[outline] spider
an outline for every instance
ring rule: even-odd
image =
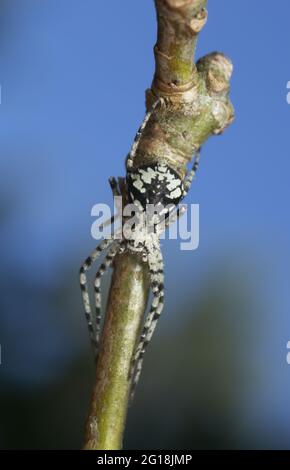
[[[123,237],[119,240],[104,240],[93,251],[80,268],[80,282],[85,312],[91,341],[97,358],[100,337],[101,323],[101,278],[112,265],[116,255],[127,250],[141,257],[144,263],[148,264],[150,276],[150,281],[153,298],[150,310],[145,320],[139,343],[136,347],[132,360],[129,377],[131,384],[131,397],[133,396],[141,371],[145,350],[150,341],[164,306],[164,270],[163,259],[160,244],[160,233],[184,212],[184,208],[179,209],[178,205],[187,194],[189,190],[199,164],[200,152],[196,154],[192,168],[182,180],[175,170],[169,166],[167,161],[157,159],[152,163],[135,167],[134,160],[142,134],[152,114],[158,105],[162,105],[163,99],[158,98],[147,113],[136,135],[126,162],[126,177],[125,184],[127,201],[136,208],[136,222],[131,228],[129,236]],[[106,255],[96,274],[94,284],[95,308],[95,327],[89,298],[87,273],[99,256],[107,251]],[[142,223],[145,212],[149,204],[163,209],[151,218],[151,231]],[[109,180],[113,196],[121,196],[122,192],[121,186],[113,176]],[[114,216],[109,222],[114,223]]]

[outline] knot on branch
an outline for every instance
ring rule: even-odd
[[[164,0],[164,6],[168,9],[177,14],[179,22],[175,27],[181,28],[181,23],[186,31],[187,27],[190,33],[197,34],[201,31],[207,20],[207,13],[206,9],[202,6],[205,2],[204,1],[188,0]]]
[[[207,20],[207,10],[204,8],[202,8],[198,14],[192,18],[192,19],[190,22],[190,27],[195,34],[198,34],[204,26]]]
[[[150,109],[153,103],[159,98],[165,98],[165,106],[158,107],[152,115],[142,136],[136,157],[136,166],[143,164],[151,164],[156,161],[164,161],[170,166],[183,178],[187,170],[187,166],[193,155],[210,136],[220,134],[230,125],[234,118],[234,111],[228,95],[233,67],[231,61],[222,53],[214,52],[200,59],[197,63],[195,82],[178,87],[166,86],[155,79],[151,89],[146,91],[146,100],[147,108]]]
[[[172,11],[176,11],[185,18],[186,17],[193,16],[197,14],[203,9],[205,10],[205,5],[207,0],[156,0],[156,4],[158,1],[161,5],[163,3],[166,7]],[[159,6],[156,7],[159,8]]]
[[[230,79],[232,75],[233,70],[233,66],[231,60],[222,53],[218,52],[214,52],[205,56],[198,61],[196,65],[198,71],[204,79],[209,93],[212,94],[225,94],[229,91]]]

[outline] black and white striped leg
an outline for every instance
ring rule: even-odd
[[[196,154],[194,160],[192,168],[187,174],[185,179],[184,184],[183,198],[187,195],[189,191],[194,177],[199,166],[200,158],[200,149],[199,149]]]
[[[112,266],[115,256],[121,251],[122,247],[119,243],[115,243],[111,248],[108,253],[103,262],[100,266],[96,274],[94,284],[95,306],[96,319],[95,340],[95,353],[97,357],[100,338],[101,322],[101,317],[102,313],[101,312],[102,301],[101,294],[101,281],[102,277],[108,269]]]
[[[146,114],[142,123],[135,136],[133,144],[127,158],[126,165],[127,171],[129,171],[133,168],[134,160],[136,153],[143,131],[145,128],[151,116],[158,104],[162,102],[162,98],[158,98],[153,104],[151,108]]]
[[[121,214],[116,214],[118,215],[113,215],[110,219],[106,220],[100,227],[103,229],[109,226],[114,224],[118,219],[119,221],[120,215]]]
[[[97,345],[96,342],[95,330],[93,320],[91,307],[88,289],[88,282],[86,273],[90,270],[93,264],[96,260],[113,242],[113,240],[105,240],[97,247],[96,247],[82,265],[80,269],[80,286],[81,288],[84,307],[89,333],[90,339],[94,350],[96,350]]]
[[[179,206],[172,214],[172,211],[166,216],[165,221],[165,229],[167,228],[184,214],[186,211],[187,210],[185,206]]]
[[[133,399],[136,387],[138,383],[142,368],[142,365],[145,351],[151,339],[164,306],[164,277],[163,262],[161,252],[160,253],[157,262],[150,262],[150,255],[148,258],[151,280],[151,286],[153,294],[153,299],[150,311],[146,319],[141,336],[140,341],[136,349],[132,362],[130,374],[130,378],[132,378],[130,397]]]
[[[109,183],[111,187],[112,191],[114,197],[121,196],[121,191],[120,193],[119,185],[115,177],[110,177],[109,179]]]

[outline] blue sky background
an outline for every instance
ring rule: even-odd
[[[111,203],[111,193],[107,181],[110,175],[124,175],[124,160],[144,113],[144,91],[151,83],[154,69],[153,48],[156,38],[156,23],[153,2],[147,0],[102,2],[94,0],[3,0],[0,7],[0,74],[1,90],[0,123],[1,317],[0,341],[2,345],[1,381],[4,388],[43,387],[59,379],[83,350],[88,350],[87,361],[91,360],[77,282],[78,265],[95,245],[90,235],[91,208],[96,202]],[[243,398],[237,407],[236,421],[246,435],[251,429],[261,435],[260,446],[289,447],[290,427],[290,367],[286,362],[286,344],[290,337],[290,246],[289,189],[290,155],[289,151],[290,107],[286,101],[286,85],[290,78],[290,65],[288,56],[290,3],[285,0],[271,0],[208,1],[209,19],[199,38],[197,58],[214,50],[223,51],[235,63],[230,95],[236,111],[236,121],[222,136],[211,138],[204,147],[199,173],[186,202],[200,203],[200,246],[196,252],[180,252],[178,242],[166,241],[163,247],[166,264],[167,306],[155,339],[169,335],[187,321],[184,305],[189,297],[199,298],[202,292],[206,298],[208,286],[222,277],[227,285],[243,290],[250,333],[238,337],[244,368],[253,367],[258,380],[245,388]],[[238,309],[231,312],[231,322],[238,328],[240,319]],[[57,304],[50,301],[55,294],[60,299]],[[68,301],[68,291],[74,294]]]

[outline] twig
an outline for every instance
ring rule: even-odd
[[[197,36],[207,20],[206,0],[155,0],[158,23],[158,34],[157,43],[154,49],[156,64],[155,74],[151,89],[146,92],[147,109],[159,97],[165,98],[166,106],[158,107],[149,121],[142,136],[136,156],[136,165],[154,162],[157,156],[165,160],[184,178],[186,167],[192,156],[211,134],[220,134],[233,120],[234,112],[228,97],[230,79],[232,72],[232,63],[222,53],[212,53],[199,60],[195,66],[193,62]],[[148,267],[136,256],[125,252],[117,258],[111,286],[96,374],[96,381],[87,424],[85,449],[108,450],[121,449],[128,404],[130,384],[128,378],[131,360],[134,348],[138,340],[149,293]]]
[[[130,363],[136,340],[140,333],[141,322],[146,305],[149,282],[145,265],[139,262],[138,258],[128,253],[119,256],[116,262],[109,299],[98,362],[95,387],[91,404],[90,415],[87,424],[87,428],[85,449],[100,449],[109,450],[120,449],[122,445],[122,439],[126,416],[130,382],[128,380]]]

